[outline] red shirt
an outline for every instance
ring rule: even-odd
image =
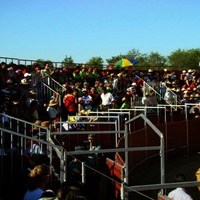
[[[64,100],[63,101],[66,108],[69,113],[74,112],[77,110],[76,104],[76,100],[74,96],[75,95],[70,94],[66,94],[64,97]]]

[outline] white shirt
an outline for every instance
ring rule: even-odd
[[[30,153],[33,154],[42,154],[42,151],[40,145],[36,144],[33,144],[30,150]]]
[[[187,194],[183,188],[177,188],[175,189],[170,192],[169,191],[168,197],[172,199],[173,200],[192,200],[191,196]]]
[[[102,93],[101,95],[102,105],[111,105],[114,100],[114,99],[113,95],[109,92],[105,93]]]

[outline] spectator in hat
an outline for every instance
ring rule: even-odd
[[[58,92],[54,92],[52,96],[51,95],[50,100],[54,100],[52,101],[59,103],[59,93]]]
[[[93,100],[91,95],[89,95],[87,89],[84,88],[82,91],[82,97],[79,98],[79,102],[81,105],[82,110],[86,111],[88,110],[92,110]]]
[[[50,100],[47,108],[47,111],[50,119],[52,120],[56,119],[56,118],[58,114],[58,110],[57,109],[58,103],[52,100]]]
[[[130,103],[127,98],[126,100],[126,97],[123,97],[122,100],[122,104],[120,108],[121,109],[130,109],[131,108]]]
[[[48,116],[49,116],[50,128],[55,128],[54,123],[55,122],[58,120],[59,115],[58,106],[58,102],[54,102],[53,100],[50,100],[47,108]]]
[[[25,77],[21,80],[24,80],[24,83],[28,83],[30,86],[31,88],[33,85],[32,78],[32,74],[27,72],[25,72],[23,76]]]
[[[27,95],[27,97],[25,103],[26,108],[28,108],[30,106],[31,102],[35,101],[38,102],[37,99],[37,95],[36,97],[37,94],[35,90],[30,90]]]

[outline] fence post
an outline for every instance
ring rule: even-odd
[[[81,171],[82,183],[85,183],[85,163],[83,162],[81,162]]]

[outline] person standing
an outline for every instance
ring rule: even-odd
[[[102,89],[102,92],[100,96],[101,96],[101,101],[102,111],[108,111],[109,108],[113,108],[114,106],[114,98],[111,92],[108,92],[105,87]]]
[[[85,111],[92,110],[93,102],[92,96],[90,95],[89,94],[87,90],[85,89],[83,89],[82,92],[82,97],[79,98],[79,102],[81,105],[79,111],[80,113],[81,109]]]
[[[71,87],[69,87],[68,89],[67,87],[66,93],[63,99],[64,109],[63,107],[64,111],[63,114],[65,114],[61,117],[65,118],[61,120],[65,120],[63,121],[67,120],[68,116],[75,116],[77,112],[78,109],[77,104],[77,99],[75,95],[74,96],[73,91]]]
[[[55,122],[58,121],[60,113],[59,114],[58,103],[53,101],[54,100],[50,100],[46,111],[47,111],[49,118],[50,125],[50,129],[53,130],[55,127]]]

